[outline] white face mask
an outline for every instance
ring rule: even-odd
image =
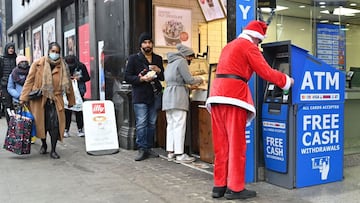
[[[59,59],[60,55],[61,54],[55,53],[49,53],[49,55],[50,59],[54,60],[54,61],[58,59]]]

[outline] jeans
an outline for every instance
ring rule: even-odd
[[[156,126],[157,115],[157,111],[155,109],[154,104],[148,104],[140,103],[138,104],[133,104],[134,108],[136,127],[136,142],[138,149],[149,149],[153,147],[155,130]]]

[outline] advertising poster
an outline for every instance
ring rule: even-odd
[[[191,36],[192,38],[191,31],[192,26],[191,9],[185,9],[165,7],[155,6],[155,28],[154,32],[155,36],[155,46],[174,46],[179,43],[181,43],[189,47],[192,47],[191,40]]]
[[[99,90],[100,100],[105,100],[105,79],[104,62],[104,41],[99,41],[98,44],[98,57],[99,65],[98,63],[99,69]]]
[[[297,175],[296,187],[302,187],[337,181],[342,180],[343,176],[343,132],[344,120],[343,111],[344,113],[343,104],[325,104],[305,105],[300,108],[298,112],[297,127],[298,125],[297,140]]]
[[[33,38],[33,46],[32,50],[33,56],[33,61],[34,61],[42,57],[43,56],[42,51],[43,44],[42,43],[42,27],[40,26],[32,30]]]
[[[85,135],[86,133],[85,139],[86,151],[91,152],[105,150],[114,150],[118,151],[119,147],[115,115],[114,106],[112,101],[94,101],[86,101],[83,103],[84,125]]]
[[[43,24],[43,38],[44,50],[44,54],[47,54],[48,52],[48,46],[51,42],[55,42],[56,41],[55,30],[55,20],[54,18],[48,21]]]
[[[203,14],[206,20],[206,21],[210,21],[223,18],[225,17],[225,15],[223,11],[222,6],[219,1],[220,0],[198,0],[200,6]]]
[[[226,16],[227,14],[227,0],[220,0],[220,2],[222,6],[223,10]]]
[[[75,38],[75,29],[72,29],[65,32],[64,33],[64,56],[71,55],[76,55],[76,47]]]
[[[90,39],[89,28],[89,24],[86,24],[79,26],[78,30],[79,36],[79,60],[83,63],[84,63],[87,69],[90,76],[91,76],[90,65]],[[87,90],[84,96],[84,98],[89,99],[91,98],[91,84],[89,80],[87,83],[86,81],[86,90]]]

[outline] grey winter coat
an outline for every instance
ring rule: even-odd
[[[191,75],[187,61],[184,56],[180,53],[169,53],[167,59],[168,57],[168,64],[164,72],[165,81],[166,83],[166,87],[163,94],[162,106],[162,110],[166,111],[167,110],[175,109],[189,111],[189,89],[186,84],[194,85],[195,84],[199,84],[203,81],[201,77],[194,77]]]

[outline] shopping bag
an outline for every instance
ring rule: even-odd
[[[8,128],[3,148],[7,150],[16,154],[22,155],[23,154],[30,154],[31,146],[31,136],[32,124],[32,120],[18,113],[14,114],[10,114],[9,113],[10,119],[8,123]]]
[[[30,111],[28,107],[25,104],[21,109],[20,108],[18,113],[22,116],[28,118],[32,120],[32,126],[31,135],[32,137],[36,136],[36,131],[35,120],[33,115]]]
[[[68,107],[68,101],[65,93],[63,94],[64,106],[67,109],[74,111],[82,111],[82,108],[83,100],[80,93],[78,86],[78,83],[76,79],[72,80],[73,89],[75,98],[75,105],[71,106],[73,107]]]

